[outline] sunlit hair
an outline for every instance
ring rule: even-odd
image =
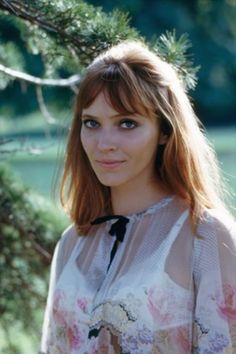
[[[61,197],[62,203],[67,209],[72,220],[80,232],[87,234],[92,220],[99,216],[112,212],[110,188],[101,184],[92,169],[82,146],[80,137],[82,112],[84,108],[88,108],[99,94],[103,92],[114,109],[120,113],[128,114],[137,113],[149,117],[155,116],[159,121],[162,133],[168,137],[165,146],[157,148],[156,171],[163,188],[170,193],[177,195],[185,200],[190,209],[193,229],[206,208],[215,208],[221,204],[220,192],[222,191],[216,159],[207,141],[185,91],[184,86],[171,65],[162,60],[141,43],[128,41],[113,47],[95,59],[88,68],[80,86],[76,102],[74,119],[70,131],[61,190]]]

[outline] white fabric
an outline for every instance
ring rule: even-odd
[[[116,239],[108,234],[114,219],[92,228],[89,236],[78,236],[73,226],[67,229],[58,243],[54,255],[51,270],[50,286],[43,329],[41,352],[47,354],[147,354],[151,353],[174,354],[195,353],[199,354],[228,353],[236,353],[236,245],[235,226],[209,210],[198,227],[199,238],[193,235],[187,210],[183,202],[176,197],[169,197],[140,213],[127,216],[129,220],[123,242],[119,246],[108,272],[107,267],[109,263],[111,249]]]

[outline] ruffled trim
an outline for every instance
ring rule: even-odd
[[[174,198],[174,196],[170,196],[162,199],[153,205],[152,205],[144,210],[140,212],[127,215],[125,216],[134,220],[139,220],[145,216],[147,215],[154,214],[157,210],[161,209],[169,204]]]

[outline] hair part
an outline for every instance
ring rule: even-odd
[[[215,156],[205,136],[199,121],[195,115],[183,85],[171,65],[162,60],[145,46],[139,42],[127,41],[113,47],[95,59],[89,67],[80,85],[75,107],[75,113],[70,132],[67,147],[67,151],[61,189],[61,202],[67,209],[71,218],[81,233],[87,234],[90,228],[90,222],[97,217],[112,212],[110,189],[100,183],[91,167],[80,140],[81,122],[82,109],[89,107],[102,91],[116,111],[126,114],[138,113],[147,117],[155,117],[159,120],[161,133],[167,136],[167,143],[157,151],[156,164],[156,172],[165,190],[176,195],[185,200],[190,209],[193,230],[195,229],[198,221],[206,208],[214,208],[223,204],[220,194],[221,186],[219,170]]]

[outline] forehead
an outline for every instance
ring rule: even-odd
[[[131,114],[138,113],[131,108],[126,108],[125,105],[118,104],[118,101],[112,102],[109,94],[105,91],[101,91],[88,106],[83,108],[82,113],[82,115],[88,114],[96,116],[103,115],[111,116],[121,114]]]
[[[103,106],[110,107],[112,109],[114,109],[109,99],[110,98],[106,96],[103,91],[102,91],[98,93],[95,98],[84,107],[83,108],[83,112],[86,111],[91,110],[95,107]]]

